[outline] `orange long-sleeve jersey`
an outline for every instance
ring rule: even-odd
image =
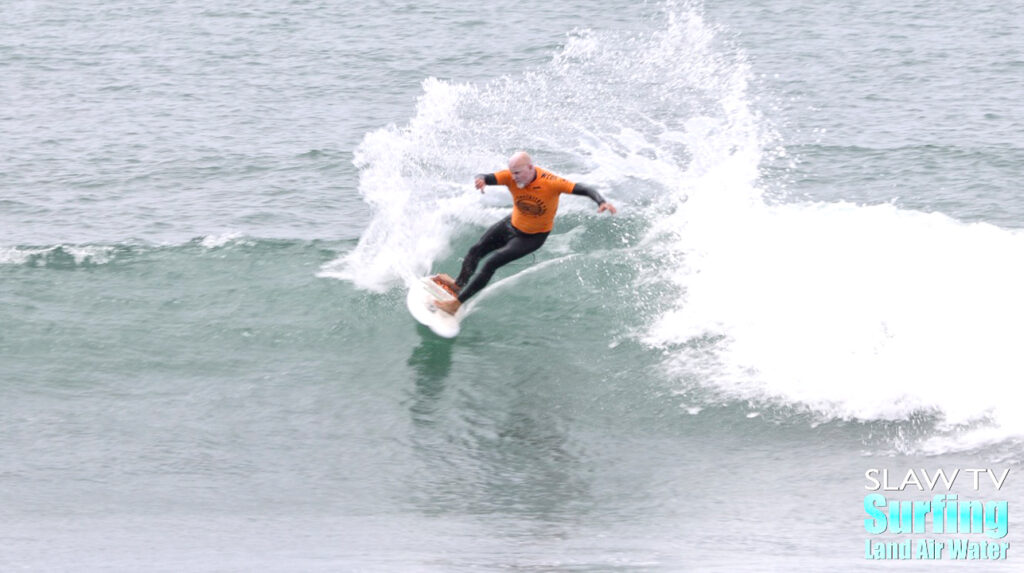
[[[554,220],[558,207],[561,194],[572,193],[576,184],[536,166],[536,178],[521,189],[517,186],[509,169],[493,173],[496,182],[507,187],[512,195],[514,206],[511,221],[512,226],[525,233],[535,233],[550,232],[553,228]]]

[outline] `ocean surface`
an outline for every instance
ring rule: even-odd
[[[418,2],[11,0],[0,11],[0,571],[265,571],[484,572],[1021,570],[1024,438],[1024,6],[1021,2],[724,0],[696,2],[422,0]],[[598,188],[620,211],[598,215],[589,199],[566,197],[545,248],[504,268],[477,298],[456,339],[442,340],[411,320],[404,303],[407,281],[429,272],[456,273],[465,250],[511,207],[504,188],[475,192],[472,175],[500,170],[516,150],[528,150],[538,165]],[[951,534],[929,517],[924,532],[871,534],[866,494],[916,502],[942,494],[1007,503],[1008,527]],[[958,539],[1010,544],[1003,559],[874,559],[871,543]],[[953,485],[925,484],[939,470],[960,476]]]

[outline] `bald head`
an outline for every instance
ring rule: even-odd
[[[512,155],[509,160],[508,167],[518,187],[522,188],[531,182],[536,176],[536,171],[533,165],[530,156],[524,151],[519,151]]]
[[[528,153],[524,151],[518,151],[511,156],[509,160],[509,166],[511,167],[514,165],[527,165],[532,166],[532,160]]]

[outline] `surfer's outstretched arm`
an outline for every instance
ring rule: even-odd
[[[497,179],[494,173],[490,173],[488,174],[477,174],[475,177],[475,187],[483,193],[485,185],[497,185],[498,183]]]
[[[598,191],[594,188],[582,183],[576,183],[571,194],[590,197],[598,205],[598,211],[599,213],[607,210],[614,214],[618,211],[612,204],[608,203]]]

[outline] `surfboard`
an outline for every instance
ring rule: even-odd
[[[435,301],[453,300],[453,296],[437,284],[429,277],[421,277],[410,285],[406,301],[409,312],[417,321],[427,327],[437,335],[446,338],[454,338],[460,332],[460,323],[463,313],[461,309],[452,315],[434,306]]]

